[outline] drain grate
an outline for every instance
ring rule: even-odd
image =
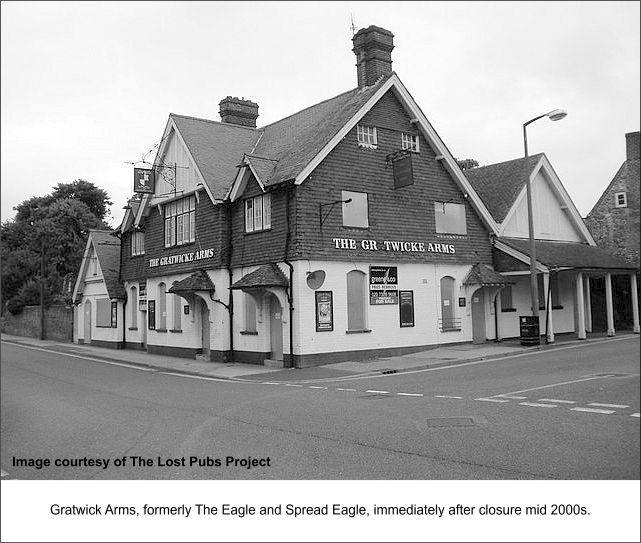
[[[393,374],[397,373],[397,370],[393,369],[383,369],[379,371],[383,374]]]
[[[471,417],[439,417],[435,418],[431,418],[427,419],[427,426],[435,428],[442,427],[472,427],[476,425],[475,420]]]

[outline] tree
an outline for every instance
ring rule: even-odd
[[[466,159],[455,159],[461,170],[465,170],[475,168],[479,166],[479,162],[474,159],[468,159],[470,158]]]
[[[16,207],[17,215],[13,220],[4,222],[1,228],[2,276],[1,280],[2,298],[13,311],[25,305],[36,305],[40,303],[40,265],[43,254],[46,262],[45,291],[45,303],[68,301],[62,288],[65,281],[77,274],[88,235],[90,229],[104,229],[108,227],[104,221],[110,201],[105,191],[86,181],[78,180],[68,184],[59,184],[51,195],[29,198]]]

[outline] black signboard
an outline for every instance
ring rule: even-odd
[[[155,300],[149,300],[148,303],[148,328],[151,330],[155,330],[156,326],[155,319]]]
[[[414,327],[414,308],[413,291],[400,291],[399,296],[400,302],[399,307],[400,327]]]
[[[370,305],[394,305],[398,304],[398,290],[370,290]]]
[[[316,305],[316,332],[327,331],[333,331],[333,306],[332,291],[315,291]]]
[[[111,327],[113,328],[117,328],[117,302],[111,302]]]
[[[413,184],[412,154],[408,154],[393,161],[393,166],[394,184],[395,188],[401,188]]]
[[[398,304],[398,274],[397,267],[393,266],[370,266],[370,305],[393,305]]]
[[[134,192],[139,193],[148,193],[153,194],[155,191],[155,173],[153,169],[139,168],[134,168]]]

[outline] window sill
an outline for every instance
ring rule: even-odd
[[[365,149],[369,149],[376,150],[377,148],[377,144],[371,144],[363,143],[359,142],[358,144],[359,148]]]
[[[346,330],[345,334],[353,334],[366,333],[370,333],[373,331],[370,329],[358,329],[354,330]]]
[[[145,253],[139,253],[141,254],[132,255],[129,257],[133,259],[136,258],[140,258],[145,256]]]
[[[159,333],[167,333],[167,329],[156,329],[155,331]]]
[[[181,333],[184,332],[180,329],[170,329],[169,332],[172,333]]]
[[[504,308],[506,309],[501,309],[501,312],[505,313],[508,312],[515,312],[518,310],[515,308]]]
[[[139,329],[136,327],[129,327],[128,330],[132,331],[136,331]]]
[[[272,227],[271,227],[263,229],[248,231],[244,231],[244,235],[249,235],[262,233],[271,231],[272,229]]]
[[[563,308],[563,306],[559,305],[557,306],[552,306],[552,310],[562,310]]]
[[[445,328],[447,329],[443,329],[440,331],[444,333],[451,332],[459,332],[463,329],[459,328]]]
[[[194,241],[191,241],[179,244],[167,245],[163,247],[165,250],[170,249],[182,248],[188,246],[197,244],[196,243],[195,239]]]
[[[258,332],[256,331],[248,331],[244,330],[239,332],[241,333],[239,334],[244,335],[252,335],[257,336],[258,334]]]

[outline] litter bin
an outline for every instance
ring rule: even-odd
[[[520,316],[520,343],[524,346],[540,345],[540,340],[539,321],[538,317],[532,316]]]

